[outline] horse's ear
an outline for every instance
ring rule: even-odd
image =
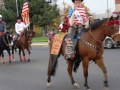
[[[119,18],[119,15],[117,15],[116,20],[120,19]]]
[[[113,20],[113,15],[112,15],[109,20],[109,21]]]

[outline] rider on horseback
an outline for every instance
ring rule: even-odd
[[[23,31],[27,29],[26,28],[30,25],[29,24],[25,25],[22,21],[21,17],[17,17],[17,21],[15,25],[15,29],[16,33],[15,37],[13,37],[14,41],[13,42],[13,46],[15,46],[18,39],[18,38]]]
[[[87,16],[88,12],[85,11],[87,11],[83,4],[82,3],[83,0],[72,0],[73,4],[73,6],[69,8],[68,14],[70,25],[71,26],[68,31],[68,35],[66,39],[67,46],[66,47],[66,51],[65,49],[66,57],[64,58],[68,59],[72,57],[74,57],[74,53],[76,52],[74,52],[76,45],[76,44],[82,33],[86,31],[87,28],[89,28],[89,18]],[[67,50],[68,49],[70,50]]]
[[[6,24],[2,19],[2,15],[0,15],[0,37],[5,31],[6,33]]]

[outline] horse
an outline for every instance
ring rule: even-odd
[[[26,62],[25,49],[27,50],[29,55],[28,58],[28,62],[30,62],[30,56],[31,52],[30,51],[31,47],[32,33],[32,32],[28,30],[29,31],[25,30],[20,34],[20,35],[17,41],[16,46],[19,50],[19,55],[21,63],[23,60],[22,61],[21,50],[22,52],[24,57],[22,58],[24,58],[24,62]],[[12,46],[12,56],[14,60],[14,52],[15,48],[16,47]]]
[[[79,88],[79,86],[75,81],[72,74],[72,69],[75,72],[77,72],[77,70],[81,62],[82,62],[83,71],[84,77],[84,85],[87,90],[91,90],[88,84],[88,74],[89,62],[92,61],[96,64],[97,64],[100,69],[102,70],[104,77],[104,88],[109,88],[108,81],[108,79],[106,67],[103,60],[103,54],[104,50],[103,46],[103,42],[106,36],[110,36],[118,32],[119,27],[118,22],[118,17],[115,18],[114,19],[112,15],[110,18],[101,20],[90,26],[91,27],[87,32],[83,33],[77,43],[76,48],[76,54],[74,58],[73,59],[69,59],[67,60],[68,64],[68,68],[67,68],[70,79],[72,84],[74,88]],[[58,59],[60,55],[66,56],[64,55],[65,49],[66,44],[65,39],[62,44],[61,49],[58,56],[57,55],[57,59],[54,60],[52,59],[51,58],[52,55],[50,55],[48,66],[48,71],[47,86],[50,87],[51,85],[51,76],[54,76],[55,74],[56,68],[58,63]],[[51,44],[52,46],[52,43]],[[51,48],[50,49],[51,51]]]
[[[1,36],[0,37],[0,55],[1,61],[4,65],[4,58],[3,60],[4,55],[3,51],[6,50],[7,50],[9,57],[9,62],[10,64],[12,60],[11,55],[10,48],[11,50],[12,40],[12,35],[9,34],[11,33],[7,32],[5,33]]]

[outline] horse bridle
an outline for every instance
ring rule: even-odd
[[[7,38],[7,42],[5,40],[4,36],[2,36],[3,40],[6,45],[6,46],[10,46],[10,43],[8,39],[8,35]],[[6,43],[8,42],[8,44]]]
[[[91,30],[91,28],[89,31],[93,39],[98,42],[102,44],[103,44],[103,42],[99,40],[96,39],[93,34]]]

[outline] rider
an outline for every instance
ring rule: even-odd
[[[48,44],[50,45],[51,40],[53,39],[55,34],[54,29],[53,29],[49,31],[48,32],[47,36],[48,34]]]
[[[15,37],[13,37],[14,41],[13,40],[14,47],[16,43],[18,38],[23,31],[27,29],[26,28],[30,25],[29,24],[25,25],[23,21],[22,23],[22,19],[19,15],[17,18],[17,21],[15,25],[15,29],[16,33]]]
[[[2,19],[2,15],[0,15],[0,36],[4,33],[6,32],[6,24]]]
[[[82,33],[85,32],[87,28],[89,28],[89,18],[88,18],[88,15],[87,15],[88,13],[85,7],[84,7],[84,5],[82,4],[83,0],[72,0],[73,3],[73,6],[70,7],[68,12],[68,18],[69,18],[70,25],[71,27],[69,28],[69,31],[68,31],[68,36],[67,36],[66,43],[67,43],[67,46],[66,49],[68,49],[69,48],[69,52],[70,52],[70,50],[71,50],[71,53],[69,53],[69,55],[67,55],[68,53],[66,51],[68,51],[68,50],[65,51],[66,52],[66,59],[69,59],[69,58],[74,57],[74,53],[76,52],[74,51],[76,46],[76,44]],[[84,28],[83,25],[84,25]],[[70,48],[71,48],[71,49]]]

